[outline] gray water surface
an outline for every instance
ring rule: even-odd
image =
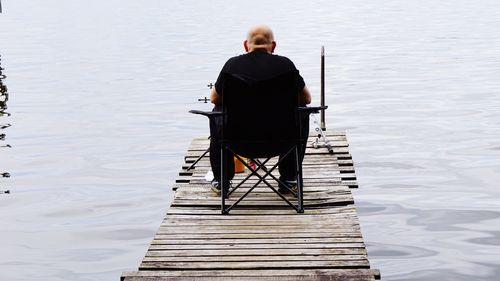
[[[190,109],[211,109],[195,100],[208,95],[207,83],[213,82],[226,59],[243,52],[242,44],[247,28],[256,23],[267,23],[273,28],[278,42],[277,53],[292,58],[313,93],[314,103],[319,104],[319,53],[321,45],[325,45],[327,56],[327,128],[347,131],[360,187],[354,194],[372,267],[381,269],[384,280],[499,280],[500,271],[500,74],[500,2],[493,0],[432,0],[272,1],[119,0],[61,1],[4,0],[0,23],[0,53],[9,92],[8,111],[12,116],[0,116],[0,123],[13,125],[0,131],[5,136],[0,145],[10,144],[12,148],[0,147],[0,172],[10,172],[11,178],[0,178],[0,190],[11,189],[12,195],[0,194],[0,280],[118,280],[122,271],[136,269],[169,205],[172,195],[171,188],[191,138],[209,133],[206,120],[186,113]]]

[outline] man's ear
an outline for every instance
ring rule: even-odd
[[[272,41],[272,48],[271,53],[273,53],[275,49],[277,44],[276,43],[275,41]]]
[[[248,48],[248,40],[245,40],[243,46],[244,44],[244,48],[247,53],[249,49]]]

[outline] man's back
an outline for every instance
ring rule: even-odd
[[[244,77],[245,79],[257,81],[267,80],[288,72],[296,70],[295,66],[291,60],[285,57],[271,54],[262,49],[257,49],[252,52],[234,57],[228,60],[221,71],[221,74],[230,74]],[[220,75],[215,85],[217,93],[222,93],[223,82],[222,75]],[[299,75],[297,70],[297,87],[302,90],[305,85],[303,78]]]

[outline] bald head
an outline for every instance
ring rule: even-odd
[[[255,51],[253,50],[258,49],[265,49],[272,54],[277,43],[274,41],[274,36],[272,30],[268,26],[262,25],[256,25],[250,29],[247,35],[247,38],[244,43],[245,48],[247,52]]]

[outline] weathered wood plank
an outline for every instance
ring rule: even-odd
[[[325,167],[324,165],[322,166],[317,166],[322,168],[316,168],[316,166],[306,167],[304,167],[303,172],[305,178],[312,178],[320,176],[325,177],[333,177],[338,176],[342,174],[350,173],[354,175],[354,167],[350,166]],[[208,171],[208,167],[205,169],[200,169],[196,170],[184,171],[179,172],[179,176],[183,176],[204,177]],[[247,177],[250,173],[247,168],[244,173],[237,173],[234,177],[239,178]],[[279,177],[279,172],[275,171],[271,174]],[[257,173],[262,176],[265,174],[262,170]],[[330,166],[334,166],[333,164]]]
[[[351,180],[344,179],[344,175],[338,177],[320,178],[304,178],[304,188],[306,191],[309,187],[313,187],[315,184],[330,185],[345,185],[350,186]],[[198,184],[208,186],[209,184],[204,178],[182,177],[178,177],[177,182],[181,181],[185,181],[187,183],[194,184]],[[258,181],[253,179],[247,182],[252,183]],[[353,182],[356,184],[358,183]]]
[[[304,193],[304,201],[316,201],[314,202],[310,202],[305,204],[312,204],[316,203],[319,204],[322,202],[339,201],[339,199],[346,201],[353,201],[351,194],[343,192],[344,193],[336,192],[338,193],[330,192],[320,192],[316,193]],[[182,200],[202,200],[206,202],[210,202],[217,199],[217,203],[220,204],[219,198],[215,197],[213,193],[205,193],[185,192],[181,191],[174,196],[177,201]],[[274,193],[257,193],[255,192],[246,197],[246,203],[256,201],[252,204],[257,204],[257,202],[271,202],[282,201],[278,195]],[[229,196],[228,201],[235,200],[239,198],[244,193],[240,192],[238,193],[234,193]],[[287,198],[294,199],[295,197],[290,195],[286,195]]]
[[[354,268],[369,268],[369,264],[367,260],[333,261],[283,261],[281,262],[277,261],[255,262],[248,261],[246,262],[210,262],[210,259],[204,262],[143,262],[138,269],[152,270],[151,269],[159,269],[167,270],[172,268],[179,269],[188,269],[192,270],[197,269],[258,269],[281,268],[328,268],[339,268],[343,269]]]
[[[172,215],[171,217],[164,219],[162,224],[168,225],[166,224],[189,225],[193,224],[200,225],[207,225],[215,223],[219,224],[220,223],[230,225],[289,225],[287,224],[296,225],[315,225],[318,223],[323,224],[328,223],[330,224],[343,223],[347,221],[351,222],[356,219],[355,214],[346,213],[348,214],[319,215],[313,216],[302,216],[294,218],[289,215],[284,215],[281,217],[265,216],[264,218],[260,219],[253,216],[235,216],[233,220],[228,218],[220,219],[214,216],[182,216]]]
[[[316,189],[305,188],[304,192],[304,196],[309,196],[310,200],[315,197],[329,195],[327,196],[346,195],[352,195],[348,186],[342,186],[329,186],[314,188]],[[175,185],[178,189],[176,195],[188,195],[192,193],[200,195],[209,196],[214,196],[214,192],[209,189],[209,183],[205,184],[193,184],[192,186],[188,186],[180,184]],[[276,196],[276,193],[268,187],[257,186],[252,192],[249,196],[259,197],[266,196]],[[244,194],[252,185],[245,184],[231,193],[231,196],[238,196]]]
[[[365,250],[363,246],[357,247],[343,247],[319,249],[273,249],[272,252],[268,249],[225,249],[221,250],[213,249],[189,250],[174,250],[166,249],[161,245],[151,245],[147,254],[147,256],[152,256],[156,253],[162,256],[193,256],[197,257],[202,256],[208,257],[213,256],[277,256],[286,255],[284,256],[293,255],[346,255],[365,254]]]
[[[210,245],[225,244],[229,245],[240,244],[260,244],[264,243],[269,244],[312,244],[344,243],[348,242],[355,243],[362,243],[363,241],[361,235],[354,235],[350,237],[343,236],[341,237],[315,238],[297,238],[281,239],[277,238],[255,239],[251,239],[247,238],[243,239],[172,239],[167,236],[161,235],[157,235],[151,244],[178,245]]]
[[[367,261],[367,255],[321,255],[323,256],[306,255],[296,256],[298,255],[286,256],[281,255],[279,256],[270,256],[218,256],[210,258],[210,262],[243,262],[250,261],[254,262],[279,261],[348,261],[352,260],[361,261],[359,260]],[[156,257],[146,256],[143,260],[143,262],[206,262],[207,258],[205,257]]]
[[[262,277],[258,277],[258,279],[255,277],[192,277],[126,277],[122,278],[122,281],[257,281],[255,280],[264,281],[330,281],[345,281],[347,280],[345,276],[330,276],[317,275],[313,276],[284,276]],[[357,276],[353,276],[348,280],[364,281],[368,281],[377,280],[372,276],[359,275]]]
[[[195,208],[197,209],[171,206],[168,210],[167,215],[217,215],[220,217],[224,217],[226,218],[235,216],[236,218],[240,216],[249,216],[254,215],[259,216],[268,215],[272,216],[277,215],[292,215],[296,217],[304,216],[317,215],[323,214],[324,215],[334,214],[351,213],[356,211],[353,205],[347,205],[345,206],[339,206],[326,208],[322,208],[310,209],[303,213],[298,214],[293,210],[289,209],[285,210],[280,209],[272,210],[256,209],[246,210],[236,209],[232,210],[230,214],[226,216],[220,216],[220,208]]]
[[[330,198],[332,199],[313,201],[304,200],[304,207],[306,208],[319,207],[336,206],[349,204],[353,204],[355,202],[350,198]],[[253,201],[245,200],[238,204],[238,208],[291,208],[285,202],[281,201]],[[177,200],[172,203],[173,206],[192,207],[203,207],[207,206],[212,207],[220,206],[220,201],[212,200],[214,201],[203,201],[201,202],[197,200]],[[226,204],[231,204],[235,201],[226,200]]]
[[[343,242],[330,243],[314,244],[305,243],[299,244],[280,244],[272,243],[250,244],[199,244],[195,245],[187,244],[180,244],[176,245],[159,243],[152,243],[151,245],[152,249],[173,250],[194,250],[198,251],[203,250],[232,250],[255,249],[265,249],[269,250],[269,255],[272,255],[274,249],[324,249],[347,248],[360,248],[365,246],[363,242],[358,240],[358,242],[349,241]]]
[[[226,233],[172,233],[169,231],[158,232],[157,236],[160,236],[169,239],[242,239],[269,239],[274,238],[279,239],[308,238],[321,238],[344,237],[352,237],[361,236],[360,229],[338,230],[340,231],[322,232],[275,232],[271,233],[267,232],[259,233]]]
[[[177,280],[187,281],[185,280],[210,281],[221,280],[228,281],[232,280],[247,281],[261,280],[270,281],[299,281],[303,280],[314,281],[348,281],[346,280],[360,281],[380,279],[380,271],[376,269],[336,269],[327,268],[323,269],[288,269],[256,270],[171,270],[167,271],[151,270],[128,272],[122,273],[122,280],[132,280],[136,281],[145,280],[154,280],[169,281]],[[186,278],[184,279],[162,279],[164,278]],[[150,278],[161,278],[159,279],[148,279]],[[129,279],[131,278],[140,278],[138,279]],[[322,279],[323,277],[328,279]]]
[[[275,226],[290,226],[307,228],[308,227],[322,227],[334,225],[356,225],[353,221],[353,217],[339,217],[335,219],[306,219],[287,221],[278,219],[272,220],[257,220],[259,219],[251,220],[201,220],[169,219],[162,222],[161,227],[182,227],[195,226],[199,227],[212,226]]]
[[[272,270],[207,270],[190,271],[182,270],[158,271],[142,271],[124,272],[122,276],[127,277],[135,277],[139,276],[146,277],[205,277],[231,277],[235,278],[240,277],[252,277],[293,276],[291,277],[300,276],[308,277],[321,275],[334,276],[345,276],[347,277],[363,275],[380,276],[379,270],[375,269],[294,269],[284,270],[274,269]]]
[[[243,234],[284,233],[290,232],[299,233],[308,233],[312,232],[312,229],[292,226],[273,226],[272,228],[268,226],[252,226],[248,227],[244,226],[215,226],[195,227],[191,226],[179,227],[164,227],[160,226],[158,233],[162,234],[189,233],[224,234],[236,234],[238,233]],[[351,230],[359,231],[359,226],[354,224],[352,225],[347,225],[337,226],[333,225],[328,228],[324,227],[320,229],[317,229],[317,232],[330,233],[338,233],[340,232],[345,233]]]

